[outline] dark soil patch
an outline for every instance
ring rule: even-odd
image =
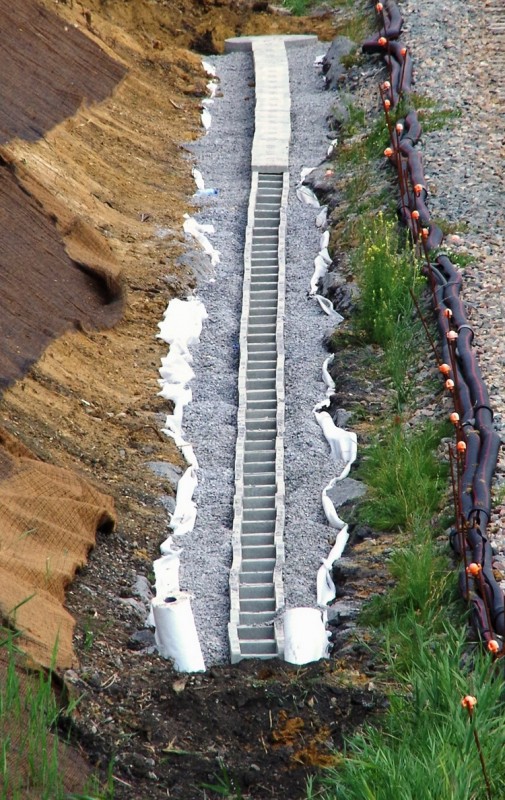
[[[93,673],[89,678],[93,698],[102,713],[93,720],[88,714],[95,702],[85,702],[86,716],[76,723],[82,740],[95,759],[102,761],[116,751],[116,800],[175,797],[179,800],[194,800],[219,796],[208,789],[205,796],[202,784],[214,784],[226,774],[236,790],[240,789],[244,798],[258,799],[288,797],[292,800],[305,797],[307,775],[317,767],[334,765],[337,761],[334,750],[342,747],[344,738],[366,719],[382,710],[387,702],[366,676],[354,673],[355,688],[348,688],[352,674],[337,663],[316,663],[299,669],[278,661],[246,661],[235,667],[212,668],[206,674],[189,676],[174,673],[156,657],[127,657],[123,667],[110,678]]]

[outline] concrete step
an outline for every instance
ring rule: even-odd
[[[273,533],[243,533],[240,539],[243,547],[266,547],[274,544],[275,540]]]
[[[276,641],[273,638],[272,640],[260,641],[250,641],[240,640],[240,651],[241,657],[260,659],[267,660],[273,658],[278,654]]]
[[[268,482],[264,484],[256,483],[248,484],[244,486],[244,503],[250,497],[254,497],[266,499],[272,497],[274,500],[276,492],[276,484]]]
[[[275,531],[275,519],[270,520],[263,520],[259,521],[251,520],[244,520],[242,524],[242,534],[246,534],[248,535],[257,533],[260,534],[273,534]]]

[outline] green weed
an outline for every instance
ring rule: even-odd
[[[386,347],[394,338],[398,320],[410,318],[413,310],[413,303],[410,291],[417,290],[419,279],[417,268],[411,253],[402,248],[396,225],[380,213],[375,217],[364,221],[361,227],[360,244],[353,254],[351,261],[361,288],[361,298],[356,324],[364,335],[367,341]]]
[[[358,508],[359,518],[377,530],[414,530],[418,527],[427,525],[434,512],[439,508],[446,485],[447,467],[437,459],[434,452],[441,438],[441,426],[428,424],[422,429],[407,432],[402,425],[392,423],[365,449],[359,472],[360,478],[369,486],[369,492]]]
[[[303,16],[307,14],[310,10],[312,4],[312,0],[284,0],[283,4],[285,8],[289,9],[294,16]]]
[[[462,697],[469,692],[478,696],[476,722],[492,781],[493,797],[504,797],[505,775],[502,768],[502,752],[505,745],[504,684],[502,676],[491,676],[489,659],[482,654],[475,655],[471,673],[460,666],[465,654],[465,634],[447,622],[435,639],[431,638],[424,627],[410,614],[410,637],[417,643],[416,658],[405,671],[403,693],[391,698],[391,704],[380,729],[368,726],[350,740],[339,768],[328,771],[322,781],[324,800],[389,800],[399,798],[406,800],[467,800],[485,797],[481,768],[472,735],[472,727],[460,704]]]
[[[223,761],[220,760],[220,767],[219,772],[215,777],[215,783],[211,784],[205,783],[201,784],[201,788],[207,789],[218,795],[218,796],[227,798],[230,800],[243,800],[243,796],[241,791],[228,771]]]
[[[62,773],[59,764],[59,757],[64,744],[59,739],[57,733],[58,720],[62,712],[56,700],[52,687],[52,671],[41,671],[36,675],[24,676],[21,682],[17,666],[19,652],[16,646],[17,633],[2,629],[2,642],[5,667],[0,677],[0,800],[20,800],[28,796],[46,800],[71,800],[64,789]],[[98,800],[105,795],[97,793],[93,800]],[[106,796],[111,798],[112,794],[108,791]]]

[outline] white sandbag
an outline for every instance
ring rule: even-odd
[[[314,409],[314,413],[317,420],[330,447],[332,457],[337,464],[343,463],[348,467],[346,475],[352,463],[355,461],[357,453],[357,437],[355,433],[337,427],[334,423],[330,415],[327,411],[319,411]]]
[[[329,648],[329,633],[326,631],[321,611],[315,608],[300,607],[287,610],[284,615],[284,657],[287,662],[298,665],[306,664],[328,656]]]
[[[296,188],[296,192],[297,198],[303,203],[315,207],[319,207],[320,205],[319,201],[315,194],[309,187],[305,186],[299,186]]]
[[[165,598],[154,598],[152,602],[153,615],[156,628],[155,635],[156,642],[160,655],[164,658],[173,660],[174,668],[181,672],[193,672],[204,671],[205,667],[191,606],[191,595],[183,592],[177,592]]]
[[[301,169],[300,175],[300,179],[299,183],[302,184],[308,175],[312,173],[315,169],[315,167],[309,168],[311,167],[305,167]]]
[[[327,315],[331,323],[335,326],[344,321],[344,317],[337,312],[335,310],[331,301],[327,298],[320,295],[314,295],[319,304],[321,308]]]
[[[205,131],[209,130],[211,126],[211,115],[209,111],[206,107],[203,107],[201,114],[201,121]]]
[[[155,578],[155,593],[158,598],[163,598],[180,590],[179,581],[180,555],[183,550],[174,548],[172,537],[170,536],[163,542],[161,548],[162,556],[153,562],[153,567]]]
[[[195,181],[196,186],[198,190],[203,190],[205,189],[205,185],[203,177],[201,172],[197,168],[193,168],[192,170],[192,174]]]
[[[322,374],[323,380],[327,388],[327,395],[333,393],[335,389],[335,383],[329,372],[328,368],[334,357],[333,354],[330,354],[323,363],[322,368]]]
[[[327,206],[323,206],[318,214],[316,218],[315,223],[318,228],[321,228],[325,226],[327,221]]]
[[[319,251],[319,256],[326,262],[328,266],[332,263],[332,259],[327,248],[324,248]]]
[[[208,83],[206,87],[212,101],[215,97],[217,91],[218,85],[219,85],[217,81],[212,81]]]
[[[220,252],[214,248],[206,235],[214,232],[214,225],[204,225],[197,223],[195,219],[186,214],[184,214],[185,220],[183,226],[184,231],[194,237],[198,242],[206,254],[210,256],[212,266],[216,266],[220,261]]]
[[[203,302],[195,297],[191,296],[185,300],[175,299],[171,300],[164,314],[164,319],[157,324],[161,332],[156,336],[167,343],[176,345],[178,354],[188,353],[188,347],[197,342],[201,333],[203,320],[208,317]]]
[[[329,525],[334,529],[339,530],[343,528],[345,524],[343,520],[339,516],[336,510],[333,502],[327,493],[331,486],[329,483],[322,491],[322,503],[324,512]]]
[[[159,368],[159,372],[161,379],[160,384],[167,383],[177,383],[186,384],[195,377],[195,373],[189,365],[187,360],[181,355],[171,350],[168,356],[161,359],[163,365]]]
[[[177,487],[175,509],[170,522],[170,525],[175,535],[182,535],[192,531],[196,520],[196,505],[193,501],[193,496],[198,483],[195,467],[188,467],[179,480]]]
[[[334,138],[336,139],[333,139],[328,147],[327,152],[327,156],[331,157],[338,143],[338,139]]]
[[[335,543],[330,552],[327,558],[323,560],[317,575],[317,603],[322,606],[326,605],[336,598],[336,588],[332,576],[332,569],[334,562],[341,558],[343,552],[349,538],[348,529],[346,525],[338,532]]]
[[[173,413],[169,416],[172,421],[170,424],[171,429],[182,435],[182,430],[183,414],[185,406],[191,402],[192,398],[192,390],[189,388],[185,388],[179,384],[171,384],[165,383],[158,395],[174,403]],[[166,418],[168,423],[169,417]]]
[[[192,532],[194,528],[196,520],[197,512],[196,504],[192,501],[189,501],[185,506],[180,508],[176,516],[174,513],[169,524],[173,531],[173,534],[178,536],[187,534]]]
[[[314,296],[317,292],[319,282],[323,276],[327,274],[327,265],[325,261],[318,255],[314,260],[314,271],[310,282],[309,295]]]
[[[209,62],[204,60],[202,60],[202,64],[203,68],[207,74],[208,75],[212,77],[216,76],[216,67]]]
[[[153,569],[155,577],[155,596],[160,598],[168,596],[180,590],[179,581],[180,557],[181,549],[177,549],[173,547],[172,537],[170,535],[162,544],[160,548],[162,556],[153,562]],[[155,626],[152,603],[150,609],[146,622],[147,626],[151,627]]]
[[[326,231],[321,234],[320,239],[320,248],[321,250],[325,250],[328,246],[329,244],[329,240],[330,236],[329,231]]]

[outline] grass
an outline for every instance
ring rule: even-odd
[[[243,796],[240,788],[236,785],[235,781],[228,771],[223,761],[220,759],[220,768],[215,777],[215,783],[210,784],[206,783],[200,784],[200,788],[207,789],[211,791],[215,794],[220,797],[228,798],[230,800],[243,800]]]
[[[396,390],[398,416],[393,418],[389,403],[362,453],[359,475],[369,489],[354,511],[356,519],[376,530],[394,532],[396,545],[388,564],[394,588],[372,599],[361,614],[360,626],[367,626],[366,642],[382,683],[390,688],[389,706],[377,725],[366,725],[348,739],[337,764],[307,783],[307,800],[433,800],[484,800],[487,794],[473,734],[476,724],[491,779],[493,798],[505,798],[505,773],[501,759],[505,742],[505,687],[503,669],[496,668],[488,654],[468,644],[466,612],[456,594],[457,577],[450,562],[444,529],[450,523],[440,515],[448,500],[448,469],[436,456],[441,437],[449,435],[445,425],[427,422],[409,430],[404,424],[411,396],[413,366],[419,362],[419,333],[410,292],[419,293],[420,283],[415,256],[396,226],[394,215],[388,212],[380,166],[388,139],[384,118],[370,119],[363,110],[349,103],[347,120],[340,125],[335,155],[335,169],[343,202],[334,237],[340,248],[352,247],[348,270],[360,286],[361,298],[351,327],[335,333],[331,346],[348,351],[360,370],[364,358],[356,353],[358,346],[376,347],[377,361]],[[416,107],[424,132],[446,128],[460,116],[460,110],[442,108],[433,99],[411,93],[390,116],[394,122]],[[460,703],[465,694],[475,695],[479,701],[472,721]],[[451,261],[463,267],[472,259],[450,252]],[[456,229],[446,221],[440,223],[446,233]],[[369,371],[377,374],[377,364]]]
[[[105,794],[92,791],[93,795],[69,795],[64,787],[61,759],[63,743],[59,740],[57,726],[62,710],[57,703],[52,687],[52,673],[41,670],[35,675],[26,675],[19,668],[19,652],[16,646],[17,634],[7,629],[2,629],[1,643],[5,667],[0,676],[0,800],[20,800],[28,796],[44,800],[78,800],[82,797],[92,800],[112,798],[111,780]],[[74,706],[69,706],[64,713],[71,714]]]
[[[450,624],[446,624],[437,640],[428,644],[425,629],[412,618],[411,638],[418,643],[417,660],[411,663],[403,693],[395,697],[380,729],[368,726],[350,741],[339,768],[327,772],[322,782],[325,790],[316,796],[329,800],[390,800],[395,797],[405,800],[477,800],[486,796],[479,760],[472,734],[472,726],[460,704],[461,698],[469,692],[478,696],[476,724],[491,776],[494,798],[503,797],[505,792],[505,775],[502,768],[502,754],[505,743],[504,687],[503,678],[496,676],[490,681],[490,661],[481,654],[475,656],[471,673],[458,666],[465,653],[464,635]]]
[[[401,424],[394,422],[385,427],[365,450],[358,474],[369,488],[366,498],[359,506],[360,521],[364,521],[376,530],[411,530],[420,525],[426,525],[439,506],[447,483],[447,467],[437,459],[434,451],[440,441],[443,430],[440,425],[428,424],[418,430],[407,432]]]
[[[296,16],[304,16],[310,13],[311,9],[316,8],[318,4],[317,0],[283,0],[283,6]],[[330,4],[332,8],[350,8],[354,5],[354,0],[333,0]]]
[[[445,470],[436,460],[434,450],[445,431],[429,423],[423,429],[408,434],[400,424],[388,429],[367,448],[361,474],[371,488],[371,494],[360,506],[360,516],[375,528],[400,531],[401,544],[388,561],[395,588],[383,595],[374,597],[363,610],[360,623],[375,628],[375,641],[369,647],[391,688],[388,709],[377,725],[366,725],[348,740],[338,765],[324,771],[318,779],[307,786],[307,800],[390,800],[397,797],[406,800],[485,800],[486,790],[473,735],[473,724],[477,727],[495,798],[505,797],[505,774],[502,767],[502,755],[505,744],[505,687],[503,670],[495,669],[489,655],[468,646],[464,612],[456,592],[457,576],[449,569],[447,545],[438,543],[442,530],[434,519],[446,492]],[[461,706],[461,699],[468,694],[475,695],[479,702],[472,722]]]
[[[366,220],[362,223],[360,234],[361,243],[352,255],[352,262],[361,290],[360,306],[355,323],[368,341],[386,347],[397,334],[397,324],[400,319],[412,317],[413,303],[410,291],[417,290],[419,283],[419,275],[412,253],[402,246],[395,223],[380,213],[375,217]]]
[[[361,293],[357,312],[353,321],[354,328],[362,336],[363,340],[380,346],[383,351],[382,361],[385,374],[390,379],[396,394],[396,405],[399,410],[410,400],[412,387],[409,375],[417,355],[417,343],[420,337],[420,322],[415,318],[412,294],[417,295],[422,284],[413,250],[405,245],[398,231],[396,223],[380,211],[376,216],[363,217],[358,226],[359,245],[353,252],[351,261]]]

